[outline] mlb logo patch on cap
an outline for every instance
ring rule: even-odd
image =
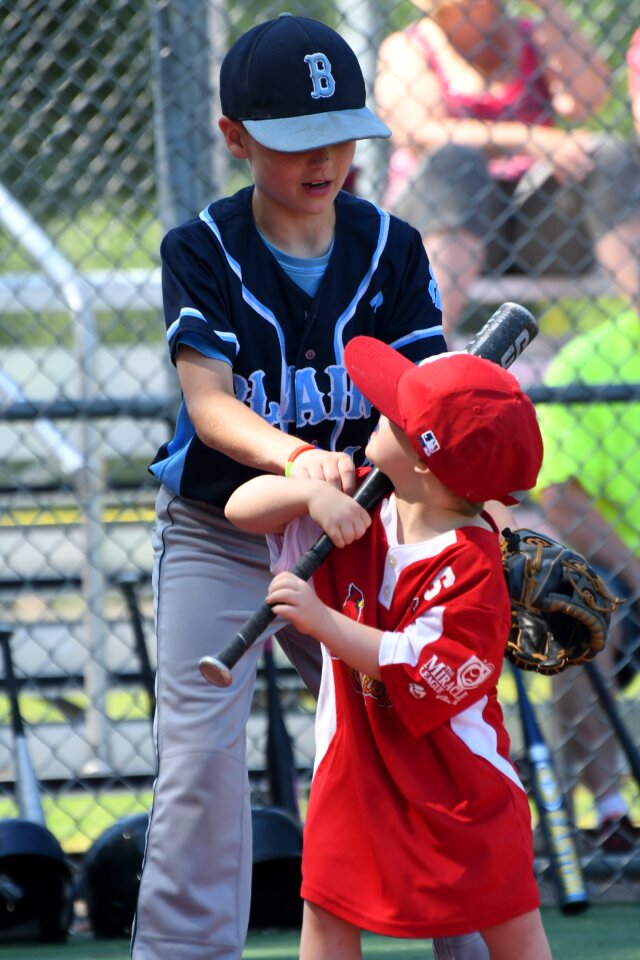
[[[440,446],[433,432],[430,430],[423,433],[420,437],[420,442],[426,456],[429,457],[440,449]]]

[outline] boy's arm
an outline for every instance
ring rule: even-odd
[[[273,608],[274,613],[290,622],[303,634],[312,636],[327,647],[330,652],[358,671],[380,681],[379,651],[383,634],[381,630],[357,622],[325,605],[318,597],[310,585],[291,573],[280,573],[271,581],[266,600]]]
[[[298,517],[308,514],[318,523],[336,546],[341,548],[363,536],[372,521],[369,514],[349,496],[325,481],[302,478],[262,475],[243,484],[231,495],[225,507],[225,515],[229,521],[248,532],[260,534],[282,533],[288,523]]]
[[[228,363],[205,356],[191,347],[181,346],[177,358],[177,366],[181,389],[190,418],[201,441],[238,462],[262,471],[281,474],[293,451],[301,445],[302,441],[273,427],[261,417],[235,398],[233,386],[233,369]],[[355,488],[355,466],[347,454],[317,449],[306,451],[293,461],[292,476],[309,477],[329,482],[351,494]]]

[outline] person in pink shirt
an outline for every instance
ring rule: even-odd
[[[479,273],[580,274],[589,270],[595,257],[625,299],[633,300],[640,288],[636,259],[628,253],[640,247],[640,162],[636,146],[616,137],[590,132],[585,126],[609,95],[609,69],[586,36],[577,29],[560,0],[534,0],[538,15],[526,20],[508,15],[501,0],[412,0],[425,15],[405,30],[393,33],[381,44],[376,89],[377,110],[392,130],[392,150],[385,204],[416,226],[422,234],[440,290],[446,330],[455,331],[466,305],[470,286]]]

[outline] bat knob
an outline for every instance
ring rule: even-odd
[[[205,656],[199,660],[199,670],[206,681],[215,686],[226,688],[230,686],[232,682],[232,677],[230,669],[221,661],[211,656]]]

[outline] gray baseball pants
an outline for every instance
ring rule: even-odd
[[[157,520],[153,536],[157,645],[157,707],[154,730],[159,759],[132,945],[132,960],[241,960],[248,922],[251,882],[252,850],[249,780],[247,772],[245,732],[262,644],[253,645],[234,669],[232,686],[226,690],[209,686],[197,670],[200,657],[218,652],[263,600],[270,577],[265,539],[246,534],[229,525],[219,509],[177,497],[162,487],[157,500]],[[289,630],[278,638],[312,693],[317,693],[321,663],[317,644]],[[488,955],[480,938],[468,937],[437,941],[433,955],[458,960],[484,960]]]

